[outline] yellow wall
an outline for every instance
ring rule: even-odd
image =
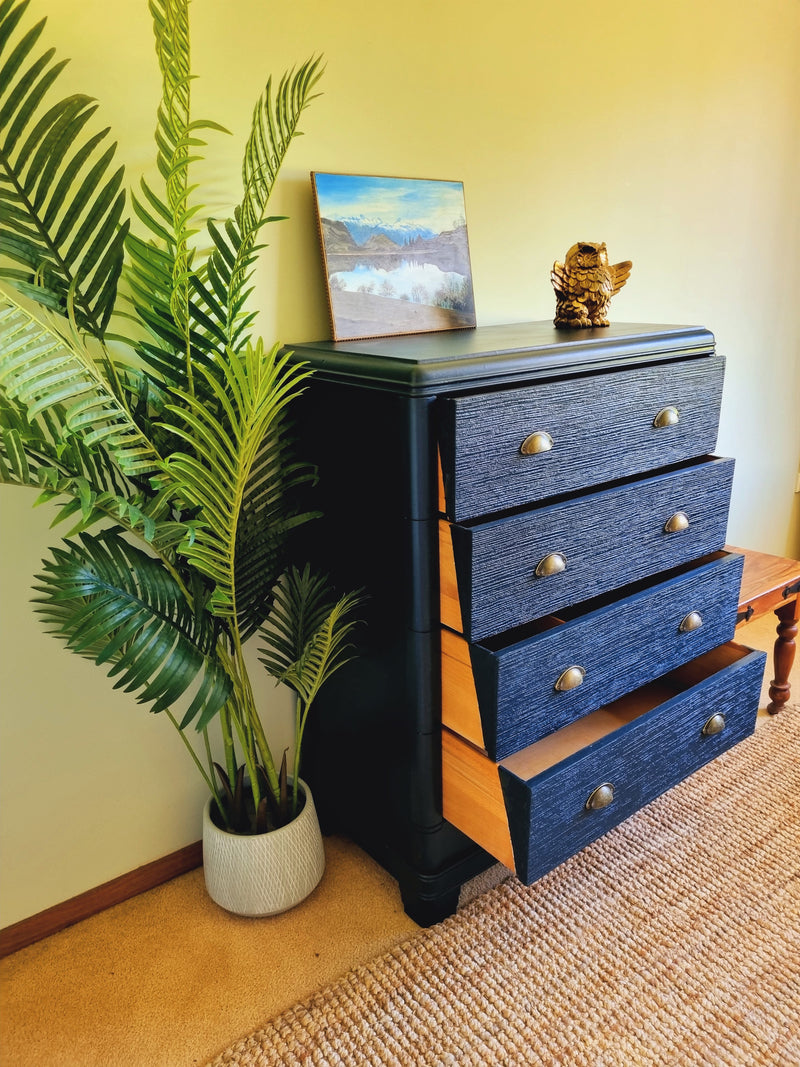
[[[251,107],[266,77],[321,51],[327,57],[322,97],[311,105],[271,206],[292,219],[273,228],[257,290],[265,338],[291,342],[328,336],[328,321],[308,176],[311,169],[464,180],[479,324],[551,318],[553,307],[548,268],[577,239],[603,239],[614,258],[634,260],[633,276],[611,309],[618,321],[705,324],[729,359],[718,450],[738,458],[729,530],[731,542],[800,556],[800,526],[794,489],[800,455],[797,301],[800,284],[797,180],[800,173],[800,6],[793,0],[673,0],[665,5],[623,0],[611,5],[545,0],[408,0],[400,5],[322,0],[269,4],[252,0],[194,0],[192,6],[196,113],[227,124],[235,136],[214,138],[205,172],[207,204],[220,210],[236,194],[239,155]],[[28,579],[48,545],[47,514],[29,511],[23,491],[0,492],[2,631],[0,635],[0,804],[4,926],[198,839],[203,791],[169,726],[110,689],[98,670],[68,654],[41,633],[28,608]],[[34,12],[49,15],[49,41],[72,60],[64,84],[99,97],[132,179],[151,163],[153,116],[159,92],[146,0],[31,0]],[[287,699],[264,689],[285,733]]]

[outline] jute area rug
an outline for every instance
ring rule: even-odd
[[[557,1064],[609,1067],[671,1065],[800,1065],[800,709],[786,707],[781,715],[760,725],[754,735],[528,889],[512,878],[476,898],[456,914],[281,1015],[219,1056],[212,1067],[293,1067],[297,1065],[494,1065]]]

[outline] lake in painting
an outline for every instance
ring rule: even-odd
[[[339,340],[476,326],[475,313],[462,183],[433,180],[387,178],[314,172],[312,176],[325,263],[334,339]]]

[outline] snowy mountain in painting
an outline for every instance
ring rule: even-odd
[[[335,220],[345,225],[356,243],[360,245],[365,243],[372,235],[382,234],[388,237],[397,244],[401,246],[416,238],[421,237],[426,239],[436,236],[435,232],[422,225],[399,220],[392,222],[377,218],[371,218],[364,215],[341,217]]]

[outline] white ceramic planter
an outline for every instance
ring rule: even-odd
[[[210,818],[211,798],[206,803],[203,815],[203,857],[205,882],[209,895],[222,908],[239,915],[262,917],[279,913],[296,905],[312,892],[322,878],[325,862],[322,838],[313,799],[307,785],[300,779],[306,798],[303,809],[294,821],[285,826],[267,833],[249,836],[232,834],[218,828]]]

